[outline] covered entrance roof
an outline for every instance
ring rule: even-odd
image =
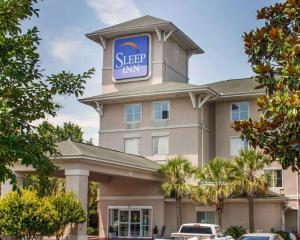
[[[57,143],[57,147],[62,156],[53,159],[54,164],[60,168],[54,175],[63,177],[64,173],[64,170],[80,169],[89,171],[90,180],[101,181],[106,181],[115,176],[127,177],[147,180],[162,181],[162,176],[158,172],[159,164],[144,157],[126,153],[114,150],[83,143],[76,142],[69,140]],[[35,171],[33,169],[20,164],[14,165],[13,171],[23,173]]]

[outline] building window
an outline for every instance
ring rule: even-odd
[[[133,138],[125,138],[124,141],[124,149],[125,153],[138,155],[140,154],[139,149],[139,138],[135,138],[137,137]]]
[[[231,156],[235,156],[239,155],[239,153],[242,149],[245,150],[249,148],[248,142],[247,140],[243,140],[239,137],[231,137],[230,140],[230,154]]]
[[[141,122],[142,112],[142,104],[137,103],[135,104],[126,104],[125,107],[125,119],[126,123],[137,123]]]
[[[115,234],[120,237],[127,237],[141,238],[139,237],[147,238],[151,237],[152,233],[152,211],[151,207],[134,207],[136,206],[128,207],[125,206],[121,207],[109,207],[109,223],[108,228],[112,227]]]
[[[167,136],[154,136],[153,139],[153,155],[167,155],[169,152],[169,137]]]
[[[248,120],[249,114],[249,106],[248,102],[242,102],[238,103],[232,103],[231,106],[231,120],[233,121],[244,120]]]
[[[153,117],[154,121],[159,121],[168,120],[169,118],[169,103],[168,101],[165,101],[161,102],[157,102],[153,103]]]
[[[265,174],[266,173],[270,175],[270,179],[269,186],[272,187],[279,187],[279,188],[283,187],[283,174],[282,169],[270,170],[266,169],[268,170],[265,170]]]
[[[213,211],[197,211],[197,223],[216,224],[215,223],[215,212]]]

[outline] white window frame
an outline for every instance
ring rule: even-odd
[[[234,121],[232,117],[232,111],[233,113],[232,109],[232,105],[234,105],[232,104],[239,105],[243,103],[247,103],[248,111],[248,119],[245,120],[248,120],[250,116],[250,108],[249,103],[250,105],[249,101],[242,101],[240,102],[231,102],[230,105],[230,121]],[[241,120],[240,115],[240,110],[239,112],[239,120]],[[240,107],[238,108],[240,109]]]
[[[143,114],[143,108],[142,103],[127,103],[129,104],[125,104],[124,107],[124,122],[127,124],[131,124],[140,123],[142,122]],[[129,106],[130,105],[140,105],[141,109],[141,116],[139,121],[127,121],[127,106]]]
[[[170,152],[170,139],[169,135],[155,135],[153,136],[152,137],[152,155],[155,156],[165,156],[169,154]],[[154,147],[154,139],[157,138],[168,138],[168,144],[167,153],[162,154],[156,153],[155,154]]]
[[[124,152],[128,154],[136,155],[140,155],[140,137],[125,137],[123,141],[124,148]],[[138,143],[138,153],[130,153],[126,152],[126,143],[125,145],[126,140],[131,140],[133,139],[137,139]]]
[[[216,211],[212,210],[197,210],[196,212],[196,216],[197,219],[197,214],[199,212],[204,212],[205,214],[205,224],[207,224],[207,212],[214,212],[214,223],[208,223],[211,224],[216,224],[216,218],[217,216]],[[198,219],[195,220],[197,221],[195,222],[198,222]]]
[[[237,154],[233,154],[232,149],[232,144],[231,144],[233,139],[241,139],[239,140],[244,141],[246,140],[242,140],[241,137],[237,136],[231,136],[229,140],[230,155],[230,156],[234,157],[239,155]],[[248,141],[247,142],[248,144],[247,145],[248,150],[250,146]],[[241,150],[240,148],[239,152]],[[243,146],[244,147],[244,143]],[[244,149],[246,148],[242,148]]]
[[[268,173],[267,174],[274,171],[281,171],[282,175],[282,180],[281,178],[282,184],[283,185],[278,187],[274,186],[270,186],[271,189],[283,189],[284,183],[284,173],[283,169],[279,168],[264,168],[264,173]],[[273,178],[271,179],[274,184],[274,180]]]
[[[166,100],[162,101],[158,101],[152,102],[152,120],[155,122],[162,122],[170,120],[170,111],[171,113],[170,106],[170,102],[169,100]],[[155,104],[156,104],[160,103],[158,104],[167,103],[168,107],[168,118],[166,119],[155,119]]]

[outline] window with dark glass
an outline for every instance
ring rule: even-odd
[[[247,120],[249,116],[249,106],[248,102],[242,102],[238,103],[232,103],[231,106],[231,120],[234,121],[243,120]]]
[[[169,119],[169,103],[166,101],[162,101],[164,102],[157,102],[153,103],[153,115],[154,121],[158,121],[167,120]]]

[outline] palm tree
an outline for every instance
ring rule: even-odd
[[[167,163],[160,166],[159,173],[165,177],[165,182],[161,186],[162,191],[166,196],[170,197],[174,194],[176,201],[177,228],[179,229],[182,223],[182,217],[181,200],[190,194],[191,186],[186,180],[191,177],[195,169],[193,167],[189,160],[179,155],[175,157],[168,160]]]
[[[268,188],[269,176],[266,174],[258,174],[266,165],[270,163],[269,158],[261,152],[254,149],[249,150],[241,150],[240,154],[234,160],[232,166],[233,175],[234,179],[230,183],[232,188],[242,193],[246,194],[248,200],[249,216],[249,231],[252,232],[254,231],[254,197],[257,192],[265,193]]]
[[[194,192],[193,190],[192,197],[193,201],[199,204],[211,204],[215,205],[216,210],[218,217],[218,224],[222,227],[222,215],[224,207],[224,199],[232,194],[232,190],[228,183],[230,179],[231,175],[230,161],[222,158],[217,157],[206,164],[203,168],[198,170],[195,178],[199,180],[199,186],[195,187]]]

